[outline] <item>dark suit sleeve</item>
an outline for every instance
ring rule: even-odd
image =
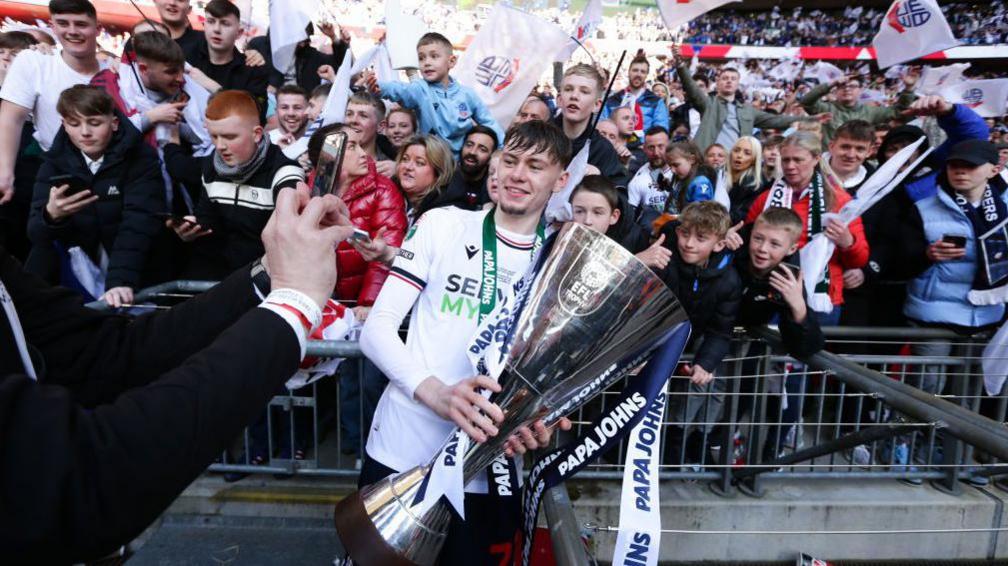
[[[97,312],[82,306],[80,296],[66,289],[48,286],[36,277],[23,273],[15,260],[4,253],[0,266],[0,274],[15,303],[28,342],[41,353],[46,362],[45,383],[67,386],[76,402],[89,406],[112,401],[123,391],[149,383],[213,341],[218,335],[259,302],[253,290],[248,270],[240,270],[209,291],[170,310],[130,319]]]
[[[263,309],[252,309],[195,356],[147,386],[124,393],[112,403],[89,411],[79,406],[65,388],[38,384],[23,375],[0,376],[0,456],[4,471],[0,478],[0,546],[4,547],[5,561],[16,563],[67,563],[99,558],[140,534],[248,423],[252,421],[278,387],[297,370],[300,349],[293,329],[276,314]]]
[[[135,288],[139,283],[147,258],[151,243],[162,227],[162,221],[155,215],[166,210],[165,187],[156,153],[149,146],[143,145],[140,150],[134,153],[135,161],[129,164],[131,168],[130,181],[123,191],[123,201],[122,218],[109,258],[109,268],[105,288],[124,286]]]

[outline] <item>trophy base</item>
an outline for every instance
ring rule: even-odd
[[[413,562],[407,559],[394,550],[382,537],[368,516],[359,490],[344,498],[335,506],[334,521],[340,540],[347,552],[347,557],[351,559],[355,565],[365,566],[371,564],[397,566],[418,566]]]
[[[421,516],[414,516],[408,503],[413,501],[429,469],[424,465],[389,477],[350,495],[339,502],[334,509],[334,523],[341,542],[355,565],[364,566],[431,566],[436,563],[445,539],[451,516],[445,505],[439,502]]]

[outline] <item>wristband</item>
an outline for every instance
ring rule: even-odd
[[[283,309],[291,313],[299,320],[305,331],[309,334],[313,331],[313,327],[311,322],[306,315],[296,308],[288,304],[266,301],[266,304],[275,306]]]
[[[309,324],[308,332],[322,324],[322,310],[313,300],[303,293],[295,290],[287,288],[287,289],[273,289],[266,298],[264,303],[285,307],[285,309],[294,309],[299,315],[303,316],[305,321]]]

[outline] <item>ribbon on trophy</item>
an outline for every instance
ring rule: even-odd
[[[532,263],[524,275],[501,297],[487,302],[493,306],[489,313],[481,315],[478,326],[467,352],[476,373],[499,379],[515,322],[520,315],[532,284],[552,246],[552,238],[544,245],[540,245],[541,238],[537,238]],[[435,505],[441,496],[445,497],[459,515],[464,519],[464,484],[462,458],[471,443],[469,436],[460,429],[455,429],[435,457],[434,464],[410,507],[420,516]],[[488,469],[488,493],[504,496],[510,495],[518,485],[518,475],[514,461],[501,454]],[[484,395],[489,396],[488,390]]]
[[[690,335],[690,324],[683,321],[659,340],[660,344],[642,371],[630,379],[613,407],[602,412],[588,427],[588,432],[562,447],[541,456],[531,470],[523,495],[523,510],[524,514],[522,564],[528,566],[534,533],[543,493],[574,475],[604,453],[616,446],[629,432],[634,440],[628,450],[627,469],[634,468],[630,473],[625,473],[622,488],[622,501],[633,499],[635,505],[651,513],[647,529],[636,531],[639,521],[632,521],[626,532],[632,543],[628,546],[636,557],[657,555],[657,536],[652,532],[661,526],[657,517],[658,429],[664,409],[665,385],[678,363]],[[642,362],[650,349],[636,355],[636,363]],[[620,539],[624,536],[624,522],[621,510]],[[631,454],[647,456],[630,461]],[[645,434],[639,426],[652,431]]]

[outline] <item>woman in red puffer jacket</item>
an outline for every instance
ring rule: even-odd
[[[357,227],[368,232],[371,237],[376,237],[380,228],[386,228],[381,238],[390,245],[399,246],[404,238],[407,227],[406,208],[402,193],[390,179],[377,173],[374,162],[356,142],[352,131],[347,131],[349,137],[340,176],[338,195],[348,207],[352,223]],[[376,299],[389,271],[388,266],[378,261],[368,262],[345,240],[337,249],[337,262],[338,276],[335,294],[336,299],[341,301],[356,302],[355,314],[359,320],[364,320],[369,309]]]

